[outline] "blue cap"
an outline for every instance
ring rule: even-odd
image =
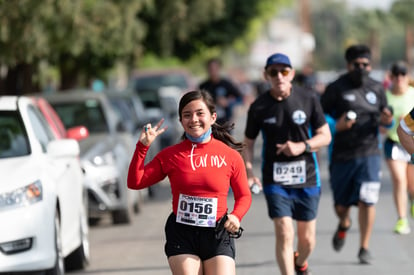
[[[280,64],[285,65],[291,67],[292,67],[290,60],[286,55],[280,53],[276,53],[268,57],[268,60],[267,58],[265,69],[269,66],[276,64]]]

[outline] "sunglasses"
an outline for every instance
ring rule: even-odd
[[[406,76],[407,72],[403,71],[398,71],[396,72],[392,72],[392,75],[396,77],[401,75],[402,76]]]
[[[354,62],[353,64],[354,68],[362,68],[360,67],[364,68],[368,68],[366,67],[370,66],[370,63],[366,62]]]
[[[268,70],[267,73],[269,76],[274,77],[278,76],[279,73],[281,73],[284,77],[288,76],[291,71],[292,70],[286,69],[288,68],[284,68],[280,70],[274,69]]]

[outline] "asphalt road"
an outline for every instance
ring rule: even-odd
[[[309,260],[309,264],[313,275],[338,274],[373,274],[378,275],[401,274],[414,274],[414,233],[404,236],[396,235],[392,231],[397,218],[392,196],[392,187],[387,169],[383,166],[382,188],[379,202],[377,206],[377,217],[371,242],[371,249],[374,259],[371,265],[359,265],[357,257],[359,246],[359,237],[357,225],[357,212],[355,208],[352,212],[353,226],[349,232],[345,246],[339,254],[332,249],[331,242],[332,236],[337,225],[337,220],[334,214],[331,194],[328,179],[326,154],[323,150],[320,155],[323,184],[317,224],[317,245]],[[171,201],[168,181],[155,186],[155,198],[144,203],[141,213],[136,216],[131,225],[123,226],[112,226],[108,220],[104,220],[97,226],[91,227],[90,235],[91,247],[91,262],[87,269],[81,272],[71,272],[72,275],[91,274],[116,275],[139,274],[152,275],[171,274],[164,253],[164,224],[166,219],[171,211]],[[275,240],[272,221],[267,217],[265,200],[262,194],[254,195],[252,206],[242,222],[245,231],[242,237],[236,241],[236,254],[237,274],[241,275],[246,274],[279,274],[275,259]],[[234,135],[238,138],[242,136],[244,112],[241,111]],[[229,195],[229,205],[233,204],[232,199]],[[257,155],[257,170],[260,166]],[[413,228],[414,222],[411,218],[410,222]],[[256,152],[259,153],[260,141]]]

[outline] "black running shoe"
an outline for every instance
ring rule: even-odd
[[[372,259],[372,257],[370,253],[367,249],[363,248],[360,248],[358,255],[358,257],[360,261],[361,264],[370,264]]]
[[[345,243],[346,233],[349,229],[351,226],[351,225],[345,228],[340,225],[338,225],[338,227],[335,233],[334,234],[332,242],[334,250],[339,252],[341,250]]]

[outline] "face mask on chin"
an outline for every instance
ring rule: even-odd
[[[367,80],[369,75],[369,71],[359,68],[357,68],[349,72],[349,75],[351,79],[355,86],[360,86],[364,84]]]

